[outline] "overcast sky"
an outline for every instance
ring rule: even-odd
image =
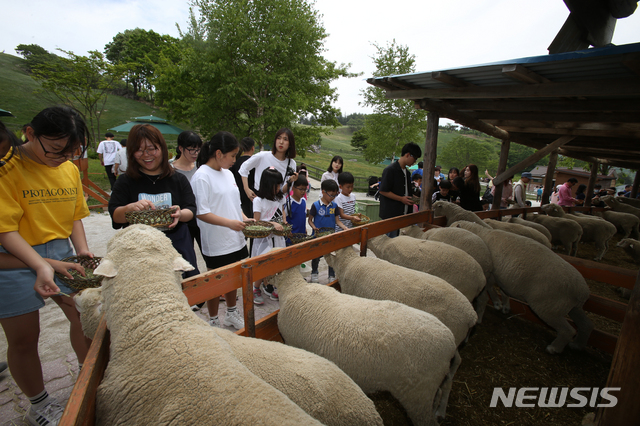
[[[434,71],[530,56],[545,55],[549,45],[561,27],[569,13],[562,0],[449,0],[445,1],[425,0],[317,0],[316,5],[329,36],[325,44],[327,59],[340,63],[352,63],[350,71],[364,74],[360,77],[339,80],[335,84],[340,97],[336,105],[344,115],[356,112],[369,113],[370,109],[359,106],[361,90],[367,87],[366,78],[371,76],[375,68],[371,58],[376,51],[371,43],[383,45],[395,38],[396,42],[409,47],[409,52],[416,56],[416,71]],[[60,48],[82,55],[91,50],[101,50],[119,32],[138,27],[178,37],[177,23],[183,30],[187,28],[188,2],[184,0],[31,0],[0,0],[3,19],[3,33],[0,39],[0,50],[14,55],[17,44],[37,44],[50,51]],[[640,11],[630,17],[618,20],[613,40],[616,45],[640,42]]]

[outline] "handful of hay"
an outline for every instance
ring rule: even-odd
[[[133,224],[143,224],[158,228],[158,229],[167,227],[175,220],[170,216],[177,211],[177,208],[167,208],[163,209],[153,209],[141,211],[127,212],[125,213],[125,217],[128,223]]]
[[[288,224],[280,223],[282,225],[283,229],[282,231],[275,230],[275,227],[273,233],[273,234],[278,236],[289,237],[291,234],[292,229],[292,225]]]
[[[84,267],[86,276],[82,276],[77,270],[68,270],[74,279],[71,279],[57,272],[55,273],[58,278],[64,282],[70,287],[79,291],[88,288],[95,288],[100,286],[103,276],[98,276],[93,274],[93,270],[99,265],[102,259],[101,257],[97,257],[91,258],[87,256],[74,256],[61,259],[62,262],[71,262],[78,263]]]
[[[319,228],[315,235],[318,238],[328,235],[329,235],[335,232],[335,228],[323,227],[321,228]]]
[[[305,234],[307,233],[291,233],[290,237],[289,238],[293,244],[296,244],[304,242],[310,240],[314,238],[314,236],[310,235]]]
[[[270,222],[262,221],[245,221],[246,226],[243,230],[243,234],[248,238],[264,238],[268,236],[274,232],[274,226]]]
[[[359,226],[364,225],[370,222],[370,218],[367,216],[361,213],[358,213],[354,215],[357,216],[361,219],[359,220],[353,220],[351,221],[354,226]]]

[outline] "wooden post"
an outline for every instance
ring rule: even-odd
[[[541,203],[540,205],[549,204],[550,197],[552,192],[553,178],[555,172],[555,168],[557,163],[558,151],[554,150],[550,155],[548,168],[545,177],[543,193]]]
[[[510,147],[510,141],[505,139],[506,140],[502,140],[500,157],[499,162],[497,174],[498,176],[504,172],[506,168],[507,164],[509,151]],[[495,178],[493,182],[495,189],[493,200],[492,210],[499,210],[503,191],[503,185],[500,181],[497,185]]]
[[[367,250],[368,232],[368,227],[362,227],[361,230],[360,252],[360,257],[366,257]]]
[[[640,424],[640,407],[637,392],[640,387],[640,369],[638,365],[640,361],[640,320],[640,274],[639,274],[632,292],[614,355],[606,387],[620,388],[620,390],[610,392],[619,400],[614,407],[599,408],[596,417],[596,426],[635,425]]]
[[[241,268],[243,285],[243,303],[244,317],[246,336],[251,337],[256,337],[255,316],[253,301],[253,275],[252,266],[243,264]]]
[[[594,162],[591,165],[591,171],[589,180],[585,199],[584,204],[585,207],[590,207],[591,205],[595,183],[597,179],[598,163]]]
[[[433,178],[435,169],[437,152],[438,127],[439,123],[439,114],[434,112],[429,112],[427,115],[427,125],[426,136],[423,159],[424,163],[423,168],[423,173],[422,188],[420,206],[420,210],[430,210],[432,205],[432,195],[437,188],[433,188]]]
[[[640,184],[640,171],[639,169],[636,173],[633,184],[632,189],[629,197],[634,199],[637,197],[638,193],[638,188]]]

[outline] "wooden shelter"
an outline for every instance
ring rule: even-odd
[[[413,100],[416,107],[429,111],[424,158],[424,175],[434,175],[439,118],[443,117],[502,140],[498,174],[494,180],[497,200],[501,198],[502,182],[550,154],[549,166],[545,178],[542,202],[548,203],[558,154],[592,163],[585,205],[590,206],[599,164],[640,170],[640,42],[628,45],[603,47],[445,70],[370,78],[367,83],[385,89],[387,98]],[[640,287],[636,282],[614,358],[607,387],[622,387],[623,395],[616,407],[600,409],[597,419],[599,425],[631,424],[640,418],[640,407],[632,396],[640,384],[640,371],[636,368],[640,359],[640,343],[636,334],[640,328]],[[506,165],[511,142],[535,148],[537,152],[507,170]],[[431,209],[432,181],[426,181],[423,188],[421,208]],[[631,196],[636,197],[640,180],[640,172],[636,172]]]

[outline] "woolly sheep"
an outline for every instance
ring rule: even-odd
[[[551,249],[551,244],[545,235],[541,233],[535,229],[528,227],[515,223],[504,222],[496,220],[490,219],[484,219],[484,222],[488,224],[494,229],[497,229],[523,236],[531,239]]]
[[[368,240],[368,248],[378,257],[391,263],[430,274],[441,278],[460,291],[469,301],[473,301],[482,291],[485,287],[486,281],[482,268],[469,254],[451,245],[435,241],[419,240],[406,236],[399,236],[395,238],[390,238],[384,234]]]
[[[618,196],[614,198],[620,202],[624,204],[627,204],[634,207],[639,208],[640,208],[640,199],[627,197],[622,196]]]
[[[547,228],[540,224],[527,220],[523,219],[519,217],[512,217],[507,220],[508,223],[513,223],[532,228],[538,231],[544,235],[551,244],[552,241],[552,236],[550,232]]]
[[[619,232],[623,234],[623,238],[631,238],[636,239],[640,238],[639,228],[640,226],[640,219],[636,216],[630,213],[618,212],[608,209],[602,212],[598,211],[594,211],[594,216],[599,217],[613,224]]]
[[[541,319],[557,331],[557,338],[546,348],[549,353],[561,353],[576,333],[565,318],[568,313],[577,326],[577,334],[570,346],[575,349],[583,349],[593,328],[593,324],[583,311],[582,306],[589,296],[589,289],[584,279],[576,269],[549,249],[538,244],[525,237],[503,231],[483,228],[473,223],[461,221],[452,225],[475,232],[490,249],[494,265],[493,277],[498,285],[507,295],[526,302]]]
[[[227,330],[211,326],[211,332],[216,333],[227,342],[238,360],[253,373],[286,395],[306,412],[325,425],[382,425],[382,420],[377,412],[373,403],[352,380],[333,363],[312,353],[276,342],[239,336]],[[101,288],[85,290],[75,296],[76,305],[80,313],[84,334],[90,338],[95,335],[101,315]]]
[[[573,220],[579,224],[583,229],[583,233],[581,239],[582,242],[594,242],[597,253],[594,260],[598,261],[602,259],[608,247],[608,241],[616,234],[617,230],[615,226],[609,222],[583,216],[581,217],[574,215],[565,213],[561,206],[551,203],[541,207],[542,211],[550,216],[564,218]]]
[[[534,215],[528,215],[526,220],[544,226],[550,233],[552,237],[551,242],[553,245],[562,244],[566,251],[567,255],[576,256],[580,239],[582,238],[583,230],[581,226],[573,220],[550,216],[544,215],[536,214]]]
[[[447,226],[449,226],[453,223],[460,220],[474,222],[486,227],[490,226],[486,224],[474,213],[466,210],[454,203],[443,201],[437,201],[432,205],[434,217],[443,216],[447,217]]]
[[[444,280],[433,275],[392,264],[384,260],[370,257],[362,257],[350,246],[324,256],[327,263],[335,271],[343,293],[373,300],[392,300],[432,314],[451,330],[458,346],[466,337],[470,328],[476,324],[477,316],[468,300],[463,295]],[[389,285],[394,282],[399,284]]]
[[[277,274],[276,279],[280,302],[278,325],[281,334],[287,344],[310,351],[332,361],[356,382],[365,393],[388,391],[403,405],[414,425],[435,425],[438,417],[444,416],[442,389],[450,386],[452,378],[449,374],[451,362],[455,361],[456,349],[454,337],[450,330],[433,315],[396,302],[365,299],[341,293],[330,287],[306,283],[296,267]]]
[[[640,218],[640,208],[635,207],[627,203],[621,202],[616,198],[611,196],[605,196],[601,198],[601,199],[606,205],[614,210],[614,211],[632,214],[639,218]]]
[[[637,239],[625,238],[617,242],[617,247],[621,247],[633,260],[636,263],[640,264],[640,243]]]
[[[111,337],[110,358],[103,380],[97,391],[96,417],[99,424],[195,424],[204,421],[209,424],[268,424],[277,425],[320,424],[283,394],[252,373],[238,361],[227,342],[211,331],[210,327],[191,311],[179,284],[181,271],[192,268],[173,248],[169,239],[161,232],[145,225],[134,225],[120,231],[109,241],[107,255],[93,273],[105,276],[102,283],[103,309]],[[269,406],[269,412],[255,410],[255,406]]]

